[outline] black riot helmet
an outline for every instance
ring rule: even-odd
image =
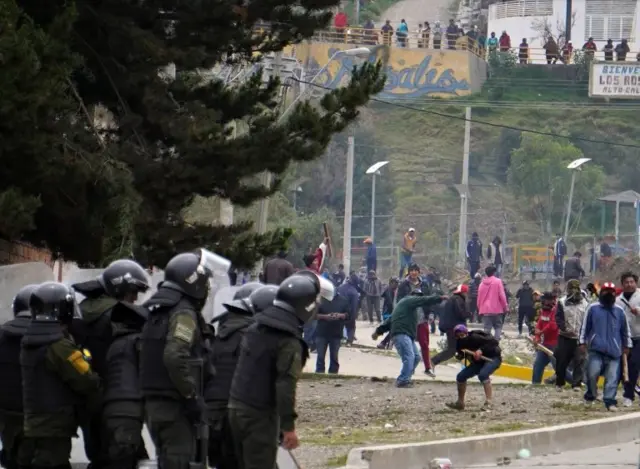
[[[249,298],[250,303],[254,314],[258,314],[263,311],[267,308],[273,305],[276,295],[278,291],[278,287],[274,285],[265,285],[253,292]]]
[[[329,280],[322,276],[317,275],[315,272],[308,270],[301,270],[293,274],[307,277],[313,280],[319,288],[321,297],[329,301],[332,301],[335,295],[335,285]]]
[[[205,249],[201,248],[194,252],[182,253],[175,256],[170,260],[164,270],[164,280],[160,286],[172,289],[192,298],[199,300],[205,300],[209,293],[210,285],[209,280],[215,274],[222,274],[226,275],[231,264],[228,260]]]
[[[22,312],[28,312],[30,309],[29,304],[31,295],[39,285],[37,284],[30,284],[21,288],[16,295],[13,300],[12,308],[15,317]]]
[[[252,306],[249,299],[252,293],[265,286],[259,282],[250,282],[241,286],[236,292],[231,302],[227,303],[223,303],[223,305],[227,310],[244,314],[253,314]]]
[[[126,259],[113,261],[98,278],[98,281],[104,289],[107,295],[119,300],[124,299],[127,294],[134,294],[143,293],[149,289],[149,279],[145,270],[137,262]]]
[[[62,324],[70,324],[73,318],[82,318],[81,313],[77,305],[73,289],[61,283],[55,282],[45,282],[37,287],[31,294],[29,305],[33,319],[56,321]]]
[[[302,323],[306,323],[315,313],[320,299],[320,290],[319,283],[314,281],[310,276],[294,274],[283,281],[278,288],[273,305],[291,313],[295,314]]]

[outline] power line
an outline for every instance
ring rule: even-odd
[[[550,137],[583,142],[640,149],[640,145],[620,143],[603,140],[592,139],[581,137],[563,135],[550,132],[541,131],[519,127],[511,126],[473,119],[468,120],[473,123],[484,125],[496,128],[500,128]],[[415,107],[400,103],[383,100],[372,96],[371,101],[377,102],[395,107],[427,114],[436,115],[442,117],[456,120],[467,121],[466,117],[447,114]],[[332,91],[332,88],[306,81],[295,79],[295,81],[330,91]]]

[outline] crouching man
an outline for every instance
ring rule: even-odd
[[[467,386],[467,381],[476,375],[483,385],[485,394],[485,402],[481,410],[488,412],[491,408],[492,397],[491,376],[501,365],[502,361],[499,343],[492,335],[483,331],[475,330],[469,331],[465,325],[461,324],[454,327],[454,335],[456,339],[456,358],[460,360],[464,359],[468,361],[465,366],[458,374],[456,378],[458,397],[456,402],[445,404],[450,408],[457,410],[465,410],[465,397]]]

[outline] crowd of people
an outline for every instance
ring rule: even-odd
[[[461,25],[450,18],[448,26],[442,26],[440,21],[419,23],[413,32],[404,18],[394,27],[389,19],[378,29],[371,19],[360,27],[350,27],[346,12],[340,11],[334,18],[335,40],[368,45],[384,44],[390,46],[438,49],[447,49],[470,50],[482,56],[495,52],[514,53],[520,64],[527,64],[538,58],[531,48],[527,38],[523,38],[521,43],[516,47],[507,31],[503,31],[498,37],[495,32],[486,33],[474,26],[465,31]],[[547,64],[555,64],[559,63],[570,64],[574,59],[575,49],[571,41],[565,41],[546,33],[539,59],[546,60]],[[602,59],[606,61],[627,61],[631,51],[627,39],[620,39],[615,45],[613,39],[608,39],[602,50]],[[599,48],[591,36],[583,45],[581,51],[595,59]],[[629,60],[640,61],[640,51]]]

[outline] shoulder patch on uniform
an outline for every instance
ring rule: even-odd
[[[67,359],[78,373],[82,375],[87,374],[90,370],[90,364],[86,361],[84,356],[82,352],[76,349]]]
[[[195,331],[195,321],[189,316],[184,315],[179,317],[178,317],[173,335],[174,338],[191,344],[192,343]]]

